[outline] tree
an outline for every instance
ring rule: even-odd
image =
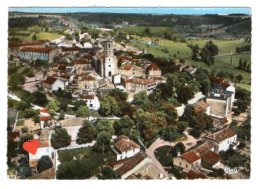
[[[77,117],[84,117],[82,118],[88,117],[90,112],[88,107],[85,105],[84,106],[80,106],[78,110],[77,111],[77,115],[76,113]]]
[[[193,128],[190,132],[189,134],[195,138],[199,138],[201,134],[200,130],[197,128]]]
[[[53,115],[59,110],[60,103],[59,102],[57,99],[53,99],[49,101],[47,106],[50,114]]]
[[[239,74],[235,76],[236,81],[239,83],[243,80],[243,76],[240,74]]]
[[[150,140],[157,136],[159,132],[162,128],[166,127],[167,123],[165,117],[162,115],[158,113],[151,113],[140,109],[135,112],[134,116],[133,116],[136,122],[137,130],[140,131],[141,136],[146,140]]]
[[[39,159],[39,160],[37,164],[37,172],[40,173],[52,167],[53,165],[53,163],[49,156],[45,155],[43,156]]]
[[[27,108],[29,109],[26,109],[23,111],[25,119],[26,118],[31,118],[37,115],[38,113],[39,115],[39,111],[35,110],[31,108]]]
[[[95,145],[95,149],[100,152],[104,153],[105,152],[109,149],[110,149],[110,146],[111,134],[105,131],[100,131],[102,132],[98,133],[97,137],[97,141]]]
[[[111,121],[107,120],[99,120],[96,125],[97,134],[98,133],[99,133],[103,131],[107,132],[108,133],[112,136],[114,133],[115,132],[112,124]]]
[[[63,120],[65,118],[65,114],[64,110],[60,110],[59,119],[59,120]]]
[[[178,94],[177,98],[180,103],[182,103],[187,104],[188,100],[192,98],[193,98],[194,94],[194,93],[188,86],[184,86],[177,89],[177,96]]]
[[[162,104],[162,105],[160,109],[162,111],[166,114],[166,120],[168,124],[168,125],[172,125],[173,124],[177,121],[178,117],[177,110],[176,110],[174,105],[171,103],[166,103]]]
[[[150,35],[151,34],[150,29],[149,27],[146,27],[143,32],[144,35]]]
[[[128,96],[129,95],[125,92],[120,91],[122,90],[116,89],[112,89],[114,90],[110,91],[109,95],[115,98],[117,102],[126,101]]]
[[[108,179],[120,179],[120,175],[115,171],[111,168],[109,167],[103,167],[101,170],[100,175],[99,173],[98,178],[103,180]]]
[[[59,128],[55,129],[55,134],[54,132],[51,136],[51,145],[56,149],[64,147],[69,146],[71,142],[71,137],[68,133],[66,129],[62,128]]]
[[[178,142],[173,148],[172,150],[172,154],[173,156],[177,156],[179,152],[181,154],[185,152],[185,146],[182,142]]]
[[[92,122],[86,121],[83,123],[83,127],[80,128],[78,134],[77,133],[77,138],[76,142],[79,144],[81,144],[88,143],[93,141],[96,135],[96,131],[92,124],[90,123]]]
[[[115,133],[118,135],[129,135],[130,132],[134,125],[134,121],[128,116],[124,116],[120,118],[120,120],[115,122],[114,125]]]
[[[146,100],[147,102],[148,98],[146,91],[140,91],[139,93],[135,94],[132,102],[134,105],[139,105],[140,106],[144,104]]]
[[[46,105],[48,102],[46,95],[44,93],[37,91],[33,93],[32,92],[33,99],[32,103],[40,106],[46,106]]]
[[[165,83],[162,83],[157,86],[157,87],[161,92],[161,98],[165,100],[166,100],[171,97],[172,97],[173,91],[173,90],[172,86],[169,85]]]
[[[105,116],[118,115],[120,112],[118,104],[115,98],[111,96],[107,95],[106,95],[102,97],[100,103],[100,108],[99,110],[100,114]]]
[[[239,69],[241,69],[242,71],[243,67],[243,61],[241,57],[239,60],[238,70]]]
[[[32,37],[33,42],[34,41],[37,40],[37,37],[35,32]]]
[[[9,89],[13,91],[19,89],[25,82],[25,77],[22,75],[18,73],[16,73],[9,76],[11,77],[8,77],[8,85]]]

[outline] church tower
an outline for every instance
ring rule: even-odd
[[[118,61],[116,56],[114,56],[113,43],[113,41],[111,40],[106,40],[104,44],[104,53],[105,57],[104,58],[103,73],[103,77],[111,77],[113,75],[118,73]]]

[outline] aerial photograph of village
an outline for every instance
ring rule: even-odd
[[[7,145],[7,174],[10,179],[102,180],[106,179],[161,180],[197,179],[250,179],[251,165],[251,36],[251,8],[142,8],[138,9],[134,8],[62,7],[9,7],[8,20],[8,85],[7,92],[8,96]]]

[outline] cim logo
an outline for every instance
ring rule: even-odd
[[[231,168],[227,166],[224,168],[225,173],[228,174],[235,174],[239,172],[240,170],[240,168],[239,167]]]

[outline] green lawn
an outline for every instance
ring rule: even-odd
[[[186,43],[176,42],[159,38],[155,38],[141,37],[136,36],[135,39],[135,41],[129,44],[137,47],[141,49],[145,49],[147,52],[152,54],[156,57],[168,58],[172,58],[175,56],[178,58],[190,58],[191,54],[191,50],[187,45]],[[159,39],[159,45],[154,45],[150,46],[146,45],[147,40],[148,41],[155,40],[158,39]],[[164,49],[167,49],[168,52],[165,52]]]
[[[60,35],[60,34],[48,32],[38,32],[37,34],[36,32],[37,40],[49,40],[51,41],[61,36]],[[10,37],[16,37],[20,39],[20,40],[27,41],[31,41],[32,39],[32,37],[34,32],[30,33],[32,34],[25,36],[27,35],[19,35],[19,32],[18,35],[14,35]]]
[[[173,155],[171,153],[172,148],[169,146],[163,146],[158,148],[157,148],[154,153],[155,155],[155,156],[162,165],[162,166],[167,167],[171,166],[172,164],[173,159]]]
[[[240,40],[221,40],[217,39],[219,40],[212,40],[214,44],[216,44],[218,46],[219,50],[219,54],[224,54],[235,53],[236,51],[236,47],[246,44],[247,44],[247,42]],[[187,42],[193,44],[198,44],[201,49],[209,40],[201,39],[194,39],[190,41]]]

